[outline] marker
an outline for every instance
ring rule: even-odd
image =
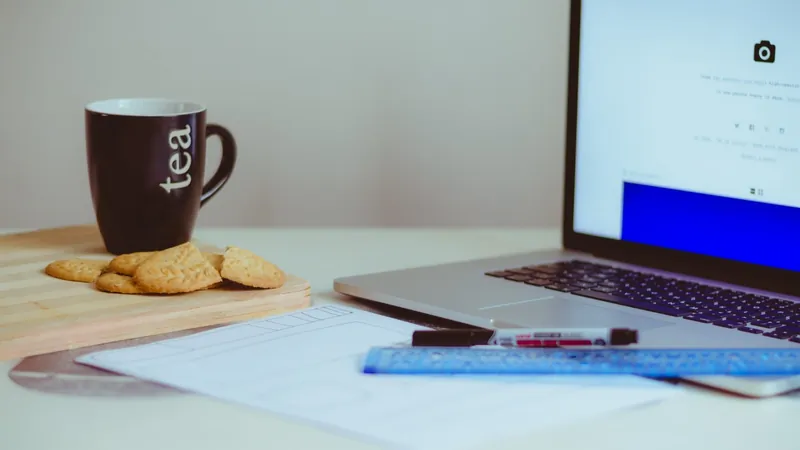
[[[638,331],[624,328],[586,328],[564,329],[542,329],[509,328],[496,330],[488,329],[418,330],[412,334],[412,346],[423,347],[437,346],[442,347],[469,347],[479,345],[498,345],[508,347],[536,347],[585,346],[626,345],[638,343]]]

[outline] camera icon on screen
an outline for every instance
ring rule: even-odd
[[[769,40],[763,40],[754,45],[754,61],[758,62],[769,63],[773,63],[775,60],[775,55],[776,49],[775,45],[771,44]]]

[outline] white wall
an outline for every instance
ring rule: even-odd
[[[82,107],[90,100],[121,96],[165,96],[206,103],[210,120],[230,127],[237,137],[240,157],[232,180],[201,212],[200,225],[523,225],[556,225],[561,213],[562,154],[567,64],[568,0],[194,0],[0,0],[0,227],[41,227],[94,221],[85,168]],[[218,142],[211,144],[210,167],[218,162]]]

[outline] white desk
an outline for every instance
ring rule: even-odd
[[[317,448],[329,450],[374,448],[367,444],[279,418],[270,414],[189,394],[117,398],[108,398],[48,393],[24,388],[4,376],[0,380],[0,448],[12,450],[46,449],[73,450],[201,450],[298,449]],[[338,276],[558,246],[560,236],[557,230],[529,230],[277,229],[200,229],[195,235],[200,239],[220,246],[237,245],[254,250],[273,260],[288,271],[304,277],[311,282],[313,303],[350,302],[332,292],[332,280]],[[587,423],[494,443],[486,448],[499,449],[650,450],[655,449],[800,450],[800,432],[796,426],[800,414],[800,396],[758,400],[741,399],[700,389],[689,388],[692,392],[665,402],[622,412]],[[7,374],[15,362],[0,362],[0,370]]]

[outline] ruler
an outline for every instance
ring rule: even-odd
[[[574,374],[598,375],[605,374],[628,374],[660,378],[707,375],[760,376],[777,376],[800,375],[800,346],[796,349],[621,349],[612,348],[592,349],[536,348],[403,347],[374,347],[369,350],[364,360],[363,372],[370,374],[473,374],[512,375],[535,374],[545,375]]]

